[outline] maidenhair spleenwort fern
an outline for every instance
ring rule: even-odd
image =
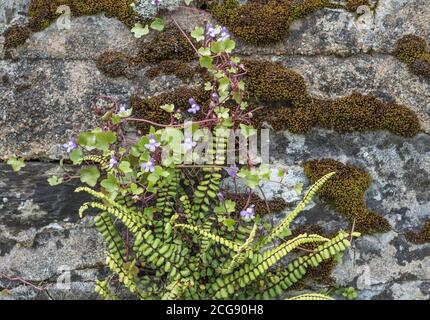
[[[276,299],[285,298],[286,290],[303,278],[309,269],[344,252],[351,245],[349,240],[360,235],[355,232],[349,233],[341,231],[334,237],[330,239],[314,234],[302,234],[295,236],[281,237],[290,226],[295,217],[304,209],[318,190],[334,173],[330,173],[320,179],[311,187],[297,207],[266,235],[263,230],[257,223],[238,224],[233,231],[228,229],[216,219],[217,214],[212,209],[221,201],[212,195],[218,192],[221,176],[221,172],[206,170],[192,201],[180,184],[180,172],[174,172],[172,178],[167,181],[160,180],[152,218],[148,218],[142,208],[112,199],[103,193],[87,187],[77,188],[77,192],[87,192],[99,201],[85,203],[80,210],[81,215],[89,208],[100,209],[101,213],[95,217],[95,225],[106,240],[107,264],[120,283],[138,297],[145,299]],[[116,299],[107,280],[97,281],[96,290],[104,299]],[[329,298],[316,294],[306,294],[292,299],[300,300]],[[313,250],[300,251],[301,246],[309,243],[317,245]],[[286,265],[283,271],[273,276],[271,271],[282,265]],[[124,229],[130,234],[126,241],[123,235]],[[246,239],[243,238],[243,230],[247,230]]]
[[[245,75],[247,71],[240,58],[231,54],[237,44],[224,31],[222,37],[209,37],[204,26],[196,28],[186,39],[198,47],[199,63],[209,77],[203,88],[207,94],[200,94],[200,89],[184,90],[174,99],[177,106],[158,95],[148,99],[148,108],[140,108],[139,114],[132,116],[133,110],[113,99],[106,100],[101,104],[104,111],[103,126],[81,134],[64,145],[74,164],[93,164],[81,169],[79,179],[90,187],[80,187],[75,191],[89,193],[95,200],[83,204],[78,212],[81,216],[89,209],[96,209],[95,225],[106,241],[106,263],[112,273],[107,278],[96,283],[96,290],[104,299],[116,299],[117,287],[126,288],[139,299],[285,299],[288,289],[303,278],[310,269],[317,267],[324,261],[337,257],[349,247],[351,239],[359,235],[354,232],[340,232],[332,238],[307,233],[291,236],[290,225],[321,187],[334,173],[329,173],[314,184],[294,210],[276,225],[264,216],[261,207],[252,202],[261,183],[272,179],[274,171],[256,156],[258,146],[256,129],[252,127],[253,110],[247,100]],[[224,196],[234,189],[221,183],[226,174],[232,177],[235,191],[238,182],[246,187],[247,197],[237,201]],[[52,177],[50,183],[66,182],[78,177],[66,175],[62,178]],[[308,294],[294,299],[323,299],[322,295]],[[226,159],[239,152],[240,166],[230,165],[237,159]],[[271,216],[271,209],[263,194],[266,205],[264,209]],[[285,177],[284,171],[278,167],[277,177]],[[153,109],[160,102],[160,110]],[[137,135],[130,128],[137,127]],[[220,25],[213,30],[224,30]],[[157,114],[156,119],[147,118]],[[262,140],[261,146],[268,143]]]

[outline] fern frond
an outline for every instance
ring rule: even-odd
[[[298,257],[298,258],[288,264],[286,270],[278,274],[276,278],[270,279],[270,282],[265,284],[265,290],[264,294],[258,294],[254,299],[272,299],[280,296],[286,290],[303,278],[306,273],[308,268],[317,266],[324,261],[329,259],[344,251],[351,246],[348,237],[357,237],[361,234],[354,232],[350,234],[340,231],[338,235],[314,249],[313,252],[307,255]]]
[[[118,296],[117,298],[111,291],[107,280],[96,280],[95,285],[95,291],[105,300],[118,300]]]
[[[248,250],[250,250],[249,248],[252,242],[254,241],[257,229],[257,224],[255,223],[250,233],[248,238],[245,242],[239,249],[239,250],[236,254],[231,260],[232,261],[227,262],[227,266],[226,268],[222,268],[221,272],[222,274],[226,274],[230,273],[239,265],[243,263],[246,258],[249,254]]]
[[[264,275],[267,271],[267,270],[273,266],[290,252],[299,246],[307,243],[311,243],[328,240],[318,235],[312,235],[302,234],[271,250],[263,255],[259,254],[253,254],[252,264],[247,264],[232,274],[226,276],[220,281],[213,283],[214,294],[216,298],[227,298],[226,292],[233,294],[235,285],[237,284],[242,288],[247,286],[258,278]]]
[[[312,185],[303,198],[296,207],[280,224],[275,227],[272,231],[261,243],[261,247],[272,241],[279,235],[283,232],[288,229],[291,223],[303,210],[310,202],[313,198],[316,193],[336,172],[332,172],[325,175],[319,179],[316,183]]]
[[[336,300],[331,297],[326,295],[321,294],[309,293],[308,294],[304,294],[297,296],[285,299],[286,300]]]
[[[179,280],[173,281],[172,283],[167,286],[165,290],[165,294],[162,296],[162,300],[172,300],[181,299],[183,296],[186,290],[194,285],[194,282],[190,279],[181,279]]]
[[[111,254],[116,256],[119,260],[125,261],[124,256],[125,258],[126,252],[126,246],[124,241],[114,224],[114,222],[110,214],[106,212],[102,212],[100,215],[94,218],[95,225],[98,230],[104,238],[106,242],[106,248]]]
[[[232,250],[236,252],[240,251],[240,245],[232,241],[226,239],[217,235],[211,233],[201,228],[195,226],[184,224],[175,224],[175,228],[185,229],[209,239],[219,244],[223,245]]]

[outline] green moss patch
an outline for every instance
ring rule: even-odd
[[[6,49],[11,48],[15,48],[25,43],[25,42],[29,37],[31,33],[31,29],[29,27],[25,26],[13,26],[6,30],[4,34],[5,40],[4,46]]]
[[[305,174],[310,180],[313,183],[326,174],[334,171],[336,174],[320,189],[319,194],[320,198],[334,207],[334,209],[344,216],[352,223],[355,221],[355,229],[360,232],[367,234],[382,232],[386,232],[391,229],[390,225],[386,219],[366,207],[364,195],[371,183],[371,178],[368,173],[358,168],[341,163],[332,159],[324,159],[320,160],[312,160],[305,162],[304,167]]]
[[[405,36],[398,40],[395,47],[394,54],[397,58],[408,65],[410,70],[415,74],[423,76],[426,78],[430,79],[430,54],[426,41],[422,38],[415,35],[410,34]]]
[[[196,57],[196,55],[191,46],[185,38],[176,27],[168,26],[161,32],[156,33],[153,39],[149,42],[142,45],[139,53],[135,58],[135,63],[149,62],[154,63],[166,60],[171,60],[190,61]]]
[[[251,96],[263,102],[269,102],[290,101],[295,107],[306,105],[311,100],[308,96],[305,80],[301,75],[290,69],[286,68],[280,63],[256,60],[245,60],[244,63],[247,74],[246,81],[247,89]]]
[[[32,0],[29,7],[30,25],[33,31],[40,31],[46,28],[55,20],[60,16],[56,13],[57,9],[60,5],[66,5],[70,7],[73,16],[86,16],[104,13],[110,17],[114,17],[129,27],[131,27],[138,21],[138,17],[131,6],[134,0]]]
[[[98,69],[105,74],[113,78],[115,78],[127,75],[127,71],[129,67],[130,59],[128,56],[121,52],[112,51],[108,51],[103,54],[97,59],[96,64]]]
[[[430,241],[430,220],[428,220],[424,225],[424,227],[418,232],[408,232],[406,235],[406,239],[411,242],[416,244],[420,244],[429,243]]]
[[[285,68],[282,64],[265,61],[253,61],[249,60],[244,62],[248,73],[246,82],[250,95],[259,101],[272,103],[271,107],[266,107],[254,113],[253,118],[254,125],[261,126],[263,122],[268,122],[276,131],[287,130],[299,134],[307,133],[312,127],[320,127],[335,130],[339,132],[345,132],[387,130],[397,135],[409,137],[413,136],[420,132],[420,124],[416,115],[405,106],[381,101],[372,95],[365,95],[354,93],[347,97],[331,100],[314,99],[308,95],[306,85],[302,76],[292,70]]]
[[[334,5],[327,0],[270,0],[266,3],[250,2],[241,5],[235,0],[225,0],[223,4],[216,4],[209,7],[209,10],[219,23],[226,26],[230,32],[246,42],[259,45],[265,45],[280,41],[284,38],[288,31],[290,26],[293,21],[304,17],[323,8],[342,8],[343,6]]]
[[[21,26],[14,26],[8,29],[5,33],[6,40],[5,45],[6,48],[13,48],[23,44],[28,39],[32,32],[38,32],[44,30],[61,15],[57,11],[58,7],[62,5],[68,5],[73,16],[86,16],[104,13],[110,17],[115,17],[126,25],[131,28],[140,19],[130,5],[133,3],[133,0],[31,0],[28,13],[30,19],[27,25]]]
[[[187,64],[179,60],[166,60],[160,62],[155,66],[150,69],[147,73],[147,76],[152,79],[160,75],[165,75],[172,74],[182,80],[188,80],[192,78],[194,74],[194,69]]]
[[[278,197],[272,198],[274,199],[267,200],[267,205],[264,200],[257,195],[253,194],[250,199],[249,204],[255,205],[255,212],[260,215],[264,215],[269,213],[267,209],[268,204],[271,213],[278,213],[282,211],[288,207],[287,202],[282,198]],[[237,211],[242,210],[247,205],[248,201],[248,194],[227,194],[225,197],[236,202],[236,207]]]
[[[148,42],[144,42],[140,45],[139,52],[136,56],[129,56],[121,52],[109,51],[105,52],[98,57],[97,62],[97,68],[105,74],[114,78],[127,75],[128,68],[134,66],[140,66],[146,63],[152,63],[157,64],[149,70],[148,75],[151,79],[161,74],[174,74],[183,80],[192,78],[194,70],[184,62],[190,61],[195,58],[195,54],[190,45],[180,32],[174,27],[168,26],[161,32],[157,32],[153,38]]]
[[[147,119],[162,124],[169,124],[170,114],[161,109],[160,106],[167,104],[174,104],[176,110],[186,111],[189,107],[188,99],[194,98],[197,103],[201,105],[203,109],[207,108],[209,99],[209,93],[200,88],[179,87],[173,91],[163,93],[149,98],[143,99],[137,96],[132,96],[130,100],[130,107],[133,108],[133,113],[135,117]],[[150,127],[146,125],[142,125],[139,127],[147,129]]]

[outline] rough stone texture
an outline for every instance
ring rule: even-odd
[[[430,81],[411,74],[406,66],[390,55],[396,40],[405,34],[414,33],[430,41],[430,7],[427,0],[379,0],[377,8],[367,17],[357,19],[354,14],[339,10],[322,10],[292,25],[289,36],[280,44],[260,48],[239,44],[238,52],[258,58],[277,60],[299,72],[306,80],[309,92],[314,96],[332,98],[348,95],[354,90],[363,93],[372,93],[384,100],[406,104],[419,115],[424,132],[414,138],[406,139],[384,132],[340,134],[327,130],[315,129],[306,136],[294,135],[287,132],[272,135],[271,154],[273,163],[285,165],[290,170],[286,180],[289,188],[280,189],[278,184],[268,184],[263,188],[269,197],[280,193],[287,201],[295,202],[301,198],[293,189],[297,183],[308,185],[300,163],[309,159],[330,157],[370,171],[374,182],[366,194],[367,205],[388,219],[393,229],[390,233],[362,237],[357,241],[333,274],[340,284],[357,286],[361,299],[430,299],[430,244],[413,245],[403,238],[406,231],[419,229],[430,216]],[[103,244],[88,218],[79,222],[76,211],[85,198],[73,193],[74,184],[49,188],[46,179],[52,174],[59,174],[59,164],[38,162],[46,159],[57,160],[64,156],[61,145],[74,134],[97,124],[93,101],[99,95],[112,95],[125,103],[132,93],[149,95],[176,87],[181,81],[172,76],[163,76],[150,81],[145,77],[146,66],[134,71],[136,77],[111,79],[97,71],[94,60],[105,50],[118,50],[131,54],[136,53],[138,42],[119,21],[100,16],[72,18],[72,29],[59,31],[55,23],[41,33],[33,34],[25,45],[12,52],[13,60],[5,60],[0,36],[0,159],[15,154],[33,160],[18,175],[5,166],[0,164],[0,288],[9,288],[0,297],[6,299],[35,299],[94,298],[94,280],[103,275]],[[298,223],[318,223],[329,231],[348,227],[348,222],[326,205],[317,200],[300,217]],[[0,35],[10,24],[18,24],[26,20],[24,14],[28,0],[14,1],[0,1]],[[180,10],[174,14],[179,23],[188,30],[205,20],[209,15]],[[71,290],[64,290],[56,284],[63,264],[71,268]],[[5,276],[30,280],[49,289],[40,292],[20,281],[7,280]]]

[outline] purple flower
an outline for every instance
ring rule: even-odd
[[[77,148],[78,146],[76,142],[76,139],[74,138],[73,137],[70,141],[65,144],[63,144],[63,146],[67,151],[67,153],[69,153],[73,150]]]
[[[230,35],[227,30],[226,27],[222,27],[220,31],[220,35],[218,39],[218,41],[222,41],[226,40],[230,38]]]
[[[214,91],[211,95],[212,99],[216,102],[218,102],[219,98],[218,94],[215,92]]]
[[[234,164],[232,165],[228,168],[225,169],[229,176],[235,178],[237,177],[237,172],[238,174],[239,168],[235,165],[237,164]]]
[[[161,0],[152,0],[151,4],[157,6],[159,6],[161,4]]]
[[[241,217],[245,219],[246,220],[250,220],[254,219],[255,213],[254,209],[255,205],[251,205],[246,209],[241,211],[240,213]]]
[[[118,161],[114,155],[112,155],[110,160],[109,163],[109,168],[112,169],[112,168],[117,166],[118,165]]]
[[[152,152],[154,152],[156,148],[160,146],[160,143],[156,142],[155,137],[153,134],[150,134],[149,137],[149,143],[144,145],[146,146],[145,147]]]
[[[192,107],[188,109],[188,111],[189,113],[196,114],[200,109],[201,108],[196,102],[193,98],[191,98],[189,99],[189,103],[191,106]]]
[[[121,104],[119,110],[117,114],[123,113],[127,112],[127,108],[125,104]]]
[[[186,152],[190,150],[198,144],[192,140],[192,137],[186,137],[184,140],[183,146],[185,151]]]
[[[220,28],[216,27],[214,28],[212,24],[207,24],[206,29],[206,35],[210,37],[212,39],[216,37],[220,32]]]
[[[155,168],[155,166],[154,159],[150,158],[147,162],[141,164],[141,168],[146,172],[154,172]]]
[[[217,195],[219,200],[222,202],[226,201],[225,200],[224,194],[221,192],[220,191]]]

